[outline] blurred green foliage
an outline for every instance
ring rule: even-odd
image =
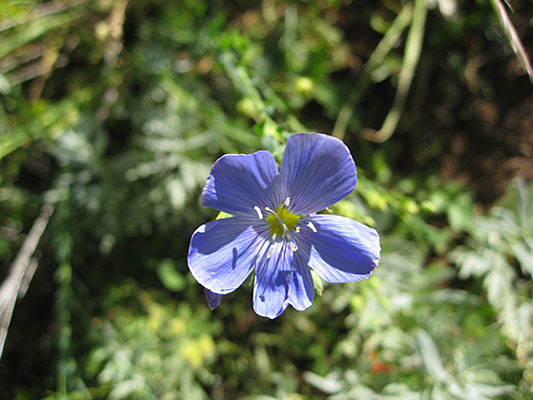
[[[511,52],[489,1],[433,0],[364,2],[352,0],[234,2],[90,0],[56,2],[3,0],[0,9],[0,256],[4,278],[42,204],[53,204],[56,209],[38,249],[39,267],[25,298],[18,302],[0,364],[0,397],[18,399],[362,399],[533,399],[533,285],[533,186],[522,180],[502,181],[508,188],[503,198],[495,168],[482,156],[514,158],[513,146],[497,136],[493,113],[521,123],[513,112],[531,99],[531,88]],[[222,154],[269,149],[280,160],[288,134],[301,131],[329,132],[345,139],[358,165],[359,181],[355,193],[332,207],[333,211],[378,228],[382,238],[382,263],[371,278],[356,284],[332,285],[317,281],[317,297],[311,309],[300,313],[290,309],[274,321],[262,319],[252,312],[250,284],[225,297],[217,310],[209,312],[202,290],[187,270],[186,257],[190,235],[198,225],[216,217],[216,212],[200,207],[200,193],[213,161]],[[513,18],[520,34],[530,27],[533,16],[528,1],[515,1]],[[533,137],[529,126],[529,137],[517,137],[518,147]],[[467,146],[472,136],[480,146]]]

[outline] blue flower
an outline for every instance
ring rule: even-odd
[[[369,277],[379,261],[380,255],[379,235],[375,230],[346,217],[316,214],[347,196],[354,190],[357,180],[355,164],[347,147],[338,139],[323,134],[303,133],[289,136],[280,171],[272,154],[267,151],[260,151],[247,155],[226,155],[217,160],[212,169],[202,195],[202,204],[233,215],[233,217],[213,221],[199,227],[192,236],[188,256],[188,265],[195,279],[204,287],[211,307],[216,307],[220,301],[220,296],[235,291],[255,269],[253,296],[254,311],[259,315],[271,318],[279,316],[290,303],[296,310],[303,310],[311,306],[314,296],[314,287],[311,268],[324,280],[331,283],[354,282]]]

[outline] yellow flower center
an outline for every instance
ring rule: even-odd
[[[281,236],[284,232],[283,224],[289,232],[293,232],[296,224],[300,219],[301,217],[297,215],[291,213],[282,205],[275,210],[275,214],[272,213],[266,217],[266,221],[270,228],[273,236]]]

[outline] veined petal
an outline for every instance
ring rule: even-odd
[[[309,269],[302,260],[302,256],[295,253],[299,252],[288,241],[281,240],[271,243],[269,248],[265,250],[257,267],[255,275],[253,302],[255,312],[259,315],[273,319],[280,315],[290,303],[296,309],[301,311],[311,306],[314,296],[314,289],[312,277]]]
[[[354,190],[357,180],[357,175],[354,161],[347,147],[341,140],[324,134],[308,133],[303,133],[290,136],[287,143],[281,167],[281,177],[284,190],[290,198],[289,210],[294,214],[305,215],[317,212],[339,201],[350,194]]]
[[[205,288],[217,294],[226,294],[233,291],[241,285],[254,268],[261,248],[265,241],[267,226],[253,225],[257,220],[249,217],[234,217],[210,222],[199,227],[192,236],[188,256],[188,266],[195,279]]]
[[[314,299],[315,290],[313,280],[309,266],[307,265],[309,258],[309,254],[304,254],[303,249],[299,249],[293,253],[293,271],[289,285],[289,302],[297,311],[302,311],[311,306]]]
[[[248,155],[236,154],[225,155],[218,159],[213,166],[202,194],[202,205],[210,207],[235,215],[258,215],[254,207],[259,207],[262,211],[266,206],[276,208],[282,200],[279,173],[274,157],[267,151],[259,151]]]
[[[378,234],[375,230],[347,217],[332,215],[316,215],[303,218],[297,240],[298,246],[309,252],[309,267],[315,270],[320,277],[329,283],[356,282],[364,278],[368,278],[379,262],[381,248]]]

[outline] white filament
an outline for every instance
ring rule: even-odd
[[[293,242],[290,242],[291,255],[296,251],[298,250],[298,246]]]
[[[257,213],[259,219],[263,219],[263,215],[261,210],[258,206],[254,206],[254,208]]]
[[[275,249],[275,245],[271,245],[268,250],[266,255],[267,259],[271,258],[272,254],[273,254]]]
[[[283,229],[286,234],[290,233],[289,232],[288,228],[278,215],[277,215],[275,211],[274,211],[270,208],[269,207],[265,207],[265,210],[270,212],[276,217]]]

